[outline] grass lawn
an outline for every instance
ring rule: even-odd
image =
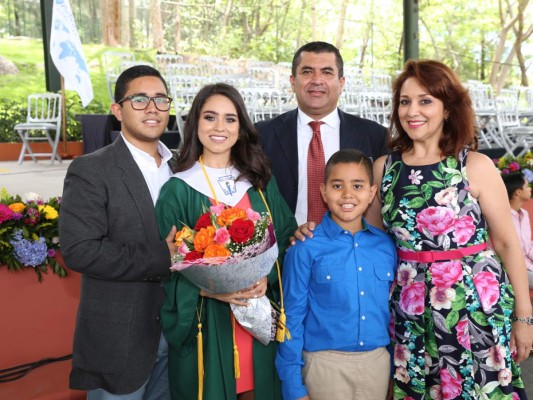
[[[0,142],[6,142],[19,141],[18,135],[12,129],[15,124],[20,122],[25,118],[28,94],[46,92],[46,85],[44,63],[44,53],[42,40],[26,38],[5,38],[0,40],[0,55],[14,63],[20,71],[18,75],[0,75],[0,117]],[[130,49],[115,48],[92,44],[82,46],[88,65],[94,93],[94,97],[90,104],[84,110],[76,92],[67,90],[66,95],[67,134],[70,140],[79,140],[81,136],[80,124],[74,117],[78,114],[108,113],[111,102],[107,87],[103,56],[106,51],[125,52],[130,52]],[[156,51],[148,50],[133,51],[136,59],[154,63]]]
[[[0,75],[0,85],[3,89],[0,93],[0,99],[5,98],[20,100],[25,103],[28,94],[46,92],[44,61],[44,53],[42,40],[23,38],[10,38],[8,39],[0,39],[0,55],[15,63],[21,72],[17,75]],[[102,55],[106,51],[123,51],[130,52],[129,49],[114,48],[94,44],[82,46],[88,64],[94,93],[94,100],[109,107],[110,101],[106,84],[106,77]],[[136,59],[149,61],[153,63],[155,58],[155,51],[134,51]]]

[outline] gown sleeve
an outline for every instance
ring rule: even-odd
[[[196,311],[199,301],[199,295],[200,289],[178,272],[172,272],[170,280],[164,284],[166,298],[161,311],[162,328],[169,345],[177,351],[192,349],[197,332],[193,328],[197,326],[196,317]],[[200,213],[202,200],[185,182],[177,178],[172,178],[162,187],[156,206],[156,215],[161,236],[166,237],[165,232],[169,231],[174,224],[179,231],[184,225],[193,226]]]

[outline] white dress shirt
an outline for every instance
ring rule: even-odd
[[[154,205],[155,206],[160,190],[164,183],[172,176],[172,172],[167,162],[172,158],[172,153],[163,143],[159,141],[158,146],[158,151],[161,158],[160,166],[158,168],[156,161],[152,156],[136,147],[127,140],[121,132],[122,137],[142,173],[150,192]]]
[[[315,121],[298,108],[297,129],[298,157],[298,194],[295,215],[298,224],[300,225],[307,222],[308,205],[307,198],[307,162],[309,145],[313,134],[308,122]],[[340,120],[337,108],[319,121],[325,122],[320,128],[322,141],[326,163],[332,155],[340,149]],[[316,196],[320,196],[319,192]]]

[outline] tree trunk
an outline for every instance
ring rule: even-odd
[[[346,12],[348,4],[348,0],[341,0],[339,16],[339,21],[336,38],[336,47],[341,50],[342,46],[344,37],[345,24]]]
[[[437,45],[434,37],[429,27],[426,23],[424,19],[420,17],[420,21],[422,24],[426,29],[426,30],[430,36],[432,44],[435,54],[435,59],[439,60],[441,59],[439,49]]]
[[[175,3],[174,14],[174,51],[175,53],[179,53],[180,44],[181,40],[181,25],[180,12],[180,8],[179,4]]]
[[[121,12],[120,14],[121,6],[121,0],[101,0],[101,7],[103,19],[102,40],[105,45],[110,46],[117,46],[120,42],[120,30]]]
[[[312,41],[316,41],[317,25],[316,0],[311,0],[311,7],[312,21],[311,25],[312,35]]]
[[[503,62],[499,70],[499,74],[495,83],[494,87],[496,94],[499,94],[502,88],[504,87],[507,76],[511,66],[511,63],[516,54],[516,48],[514,45],[506,58]]]
[[[501,65],[501,61],[504,53],[507,36],[509,31],[517,20],[519,16],[513,16],[511,7],[506,0],[502,0],[499,0],[499,9],[501,28],[497,46],[496,46],[492,62],[493,62],[489,79],[490,83],[493,87],[498,87],[500,78],[499,77],[500,72],[504,69]],[[503,4],[504,1],[508,4]]]
[[[225,8],[223,20],[223,25],[225,29],[226,30],[229,26],[231,13],[232,7],[232,0],[228,0]]]
[[[516,56],[518,61],[521,73],[521,86],[528,86],[527,69],[525,65],[525,59],[522,53],[522,44],[530,37],[533,32],[533,25],[529,26],[526,32],[524,32],[524,16],[529,0],[523,0],[519,2],[518,15],[518,22],[513,28],[516,40],[515,43]]]
[[[152,30],[153,48],[159,53],[165,53],[164,40],[164,33],[162,24],[161,11],[161,7],[160,0],[151,0],[151,18]]]
[[[305,17],[305,11],[307,7],[307,3],[306,0],[302,0],[302,3],[299,16],[299,23],[297,29],[296,48],[300,48],[302,46],[301,41],[302,33],[302,29],[304,25]]]
[[[136,29],[136,0],[129,0],[129,5],[128,10],[129,20],[130,22],[128,28],[129,31],[130,45],[131,48],[136,48],[137,46]]]

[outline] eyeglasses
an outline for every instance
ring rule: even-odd
[[[155,107],[160,111],[167,111],[170,109],[171,103],[173,99],[169,97],[163,96],[150,97],[145,95],[130,95],[117,102],[118,105],[127,100],[130,100],[133,110],[143,110],[147,109],[151,101],[153,100]]]

